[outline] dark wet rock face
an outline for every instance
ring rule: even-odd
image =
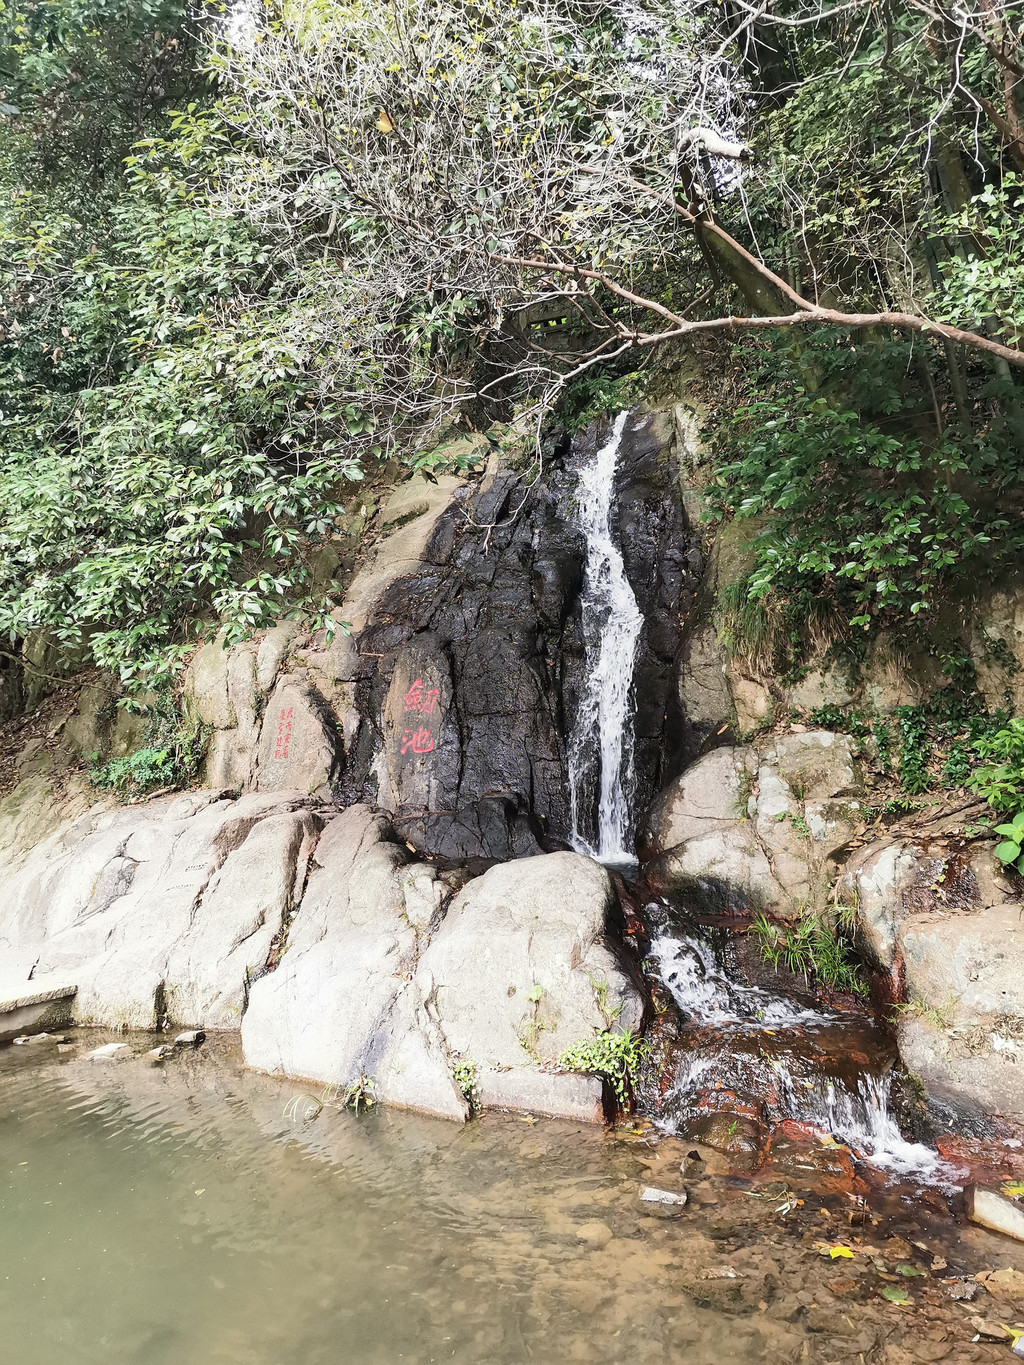
[[[361,724],[350,754],[345,796],[369,800],[394,813],[396,829],[418,850],[454,860],[517,858],[563,846],[571,836],[566,747],[583,684],[584,649],[579,615],[585,548],[574,519],[577,471],[603,433],[593,428],[530,487],[512,472],[503,472],[480,490],[462,489],[436,526],[422,569],[395,582],[384,594],[357,644],[366,669],[357,695]],[[620,458],[619,536],[630,579],[646,621],[636,672],[637,724],[634,800],[641,809],[671,773],[665,735],[680,612],[696,584],[671,457],[644,426],[632,433],[627,426]]]

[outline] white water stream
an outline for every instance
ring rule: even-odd
[[[889,1109],[891,1077],[863,1072],[846,1080],[808,1068],[787,1045],[836,1026],[839,1017],[800,1005],[778,994],[732,980],[709,943],[700,937],[659,935],[651,943],[650,958],[685,1020],[699,1028],[710,1025],[708,1047],[698,1046],[682,1055],[667,1099],[683,1115],[701,1087],[732,1068],[737,1087],[771,1088],[784,1114],[841,1139],[859,1156],[897,1175],[940,1185],[952,1184],[958,1174],[927,1147],[906,1141]],[[586,680],[568,747],[573,847],[609,866],[636,868],[629,804],[633,747],[632,684],[643,617],[626,574],[623,556],[612,535],[612,514],[618,458],[628,413],[616,417],[608,439],[579,473],[578,515],[587,550],[581,615],[586,653]],[[764,1035],[772,1050],[739,1044],[753,1035]]]
[[[652,940],[649,959],[689,1025],[712,1028],[706,1047],[696,1047],[683,1053],[668,1096],[668,1111],[684,1112],[700,1090],[726,1076],[740,1089],[760,1090],[768,1079],[781,1098],[783,1114],[840,1139],[858,1156],[896,1176],[951,1188],[957,1185],[959,1172],[924,1144],[906,1141],[890,1109],[891,1074],[861,1073],[851,1085],[838,1076],[809,1072],[787,1048],[787,1042],[835,1027],[840,1018],[833,1013],[806,1008],[775,993],[731,980],[709,942],[697,936],[662,934]],[[766,1046],[753,1053],[738,1041],[753,1034],[763,1035]]]
[[[603,863],[618,866],[635,866],[631,837],[628,793],[633,746],[631,687],[643,617],[627,577],[622,554],[612,539],[611,514],[619,449],[628,413],[617,415],[608,440],[580,473],[578,492],[579,521],[586,539],[586,567],[582,611],[586,652],[587,680],[569,747],[568,760],[574,847]],[[591,841],[585,831],[593,827],[593,813],[588,807],[596,774],[596,837]]]

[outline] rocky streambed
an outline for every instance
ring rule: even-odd
[[[384,1107],[357,1115],[322,1104],[303,1087],[246,1070],[229,1035],[153,1062],[149,1035],[116,1035],[126,1046],[101,1061],[89,1057],[110,1031],[80,1030],[64,1045],[42,1043],[0,1051],[0,1100],[8,1175],[0,1231],[7,1290],[0,1300],[0,1329],[9,1352],[25,1365],[106,1358],[151,1364],[351,1360],[520,1364],[523,1360],[752,1362],[987,1362],[1009,1358],[1008,1339],[988,1338],[1024,1313],[1024,1246],[955,1219],[944,1199],[898,1187],[857,1191],[808,1181],[798,1161],[758,1173],[697,1161],[691,1144],[638,1123],[613,1130],[532,1116],[490,1114],[465,1128]],[[649,1186],[687,1194],[686,1204],[665,1206],[638,1198]]]

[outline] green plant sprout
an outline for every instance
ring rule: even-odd
[[[650,1055],[650,1045],[631,1031],[617,1033],[607,1032],[601,1033],[592,1038],[575,1042],[559,1056],[559,1065],[566,1070],[598,1075],[610,1085],[621,1108],[628,1108],[638,1083],[640,1067]]]

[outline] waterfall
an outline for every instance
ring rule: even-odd
[[[568,764],[572,817],[573,847],[609,865],[635,866],[627,792],[633,747],[633,730],[630,698],[634,668],[643,618],[626,575],[622,554],[611,537],[611,512],[620,444],[628,413],[617,415],[608,440],[580,472],[578,491],[578,514],[586,545],[586,567],[582,606],[583,631],[586,650],[586,681],[570,743]],[[592,842],[586,837],[595,816],[588,797],[597,787],[596,836]]]
[[[710,941],[698,934],[654,931],[648,959],[657,978],[673,996],[683,1027],[691,1030],[675,1058],[673,1078],[662,1100],[660,1123],[671,1131],[678,1131],[703,1113],[708,1093],[736,1093],[761,1104],[773,1124],[788,1117],[844,1142],[856,1156],[896,1177],[909,1178],[944,1188],[954,1188],[961,1174],[925,1145],[905,1140],[890,1107],[892,1073],[845,1060],[843,1052],[857,1048],[851,1026],[833,1011],[811,1009],[774,992],[733,980]]]

